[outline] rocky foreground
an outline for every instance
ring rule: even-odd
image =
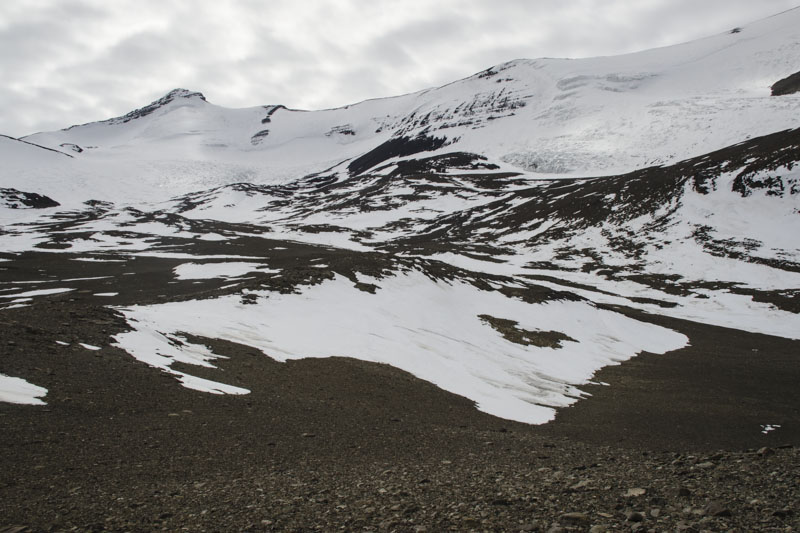
[[[203,283],[170,284],[173,295],[163,294],[173,264],[166,260],[133,260],[123,267],[138,275],[103,278],[97,275],[115,265],[69,261],[60,254],[22,255],[5,264],[7,279],[39,270],[62,279],[85,278],[74,292],[37,298],[29,306],[4,310],[0,316],[2,370],[47,388],[46,406],[0,404],[0,531],[481,531],[797,531],[800,527],[800,445],[797,353],[799,342],[617,309],[685,333],[692,346],[664,355],[643,354],[622,365],[604,368],[595,378],[601,384],[582,387],[591,396],[560,412],[555,422],[538,427],[510,422],[478,412],[470,402],[391,367],[344,358],[276,362],[249,347],[211,339],[202,342],[231,357],[218,363],[227,381],[253,390],[244,396],[219,396],[181,388],[172,376],[156,371],[109,344],[111,336],[127,327],[121,316],[92,293],[111,290],[135,296],[137,302],[176,297],[183,290],[205,291]],[[78,343],[102,347],[90,351]]]
[[[634,451],[542,438],[500,430],[440,429],[439,434],[421,440],[440,447],[414,451],[416,457],[389,449],[364,452],[360,443],[333,452],[325,435],[304,433],[288,442],[262,444],[266,448],[291,447],[293,457],[258,449],[254,451],[230,448],[201,457],[193,450],[182,448],[184,455],[165,457],[163,442],[133,439],[146,448],[123,458],[102,452],[91,455],[97,463],[50,470],[52,461],[42,461],[19,483],[5,482],[4,517],[29,528],[8,527],[2,531],[155,531],[549,531],[796,531],[797,473],[800,458],[795,448],[701,454]],[[97,441],[82,443],[91,447],[105,447]],[[180,413],[176,417],[192,418],[194,413]]]

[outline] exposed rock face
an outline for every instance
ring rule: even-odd
[[[348,167],[348,171],[353,175],[359,174],[391,158],[396,157],[407,156],[426,151],[433,151],[438,149],[445,145],[447,139],[426,136],[421,134],[413,138],[403,137],[392,138],[369,152],[359,157],[351,162]]]
[[[36,209],[55,207],[61,205],[54,200],[46,196],[35,193],[25,192],[10,188],[0,188],[0,206],[15,209],[25,209],[29,208]]]
[[[773,96],[789,95],[800,91],[800,71],[778,81],[771,86]]]
[[[66,148],[74,152],[78,153],[82,153],[84,150],[82,147],[76,144],[72,143],[61,143],[60,145],[62,148]]]
[[[180,98],[190,99],[197,98],[205,102],[205,96],[199,92],[195,92],[179,88],[171,91],[163,97],[144,107],[135,110],[123,116],[108,120],[108,124],[119,124],[128,122],[148,115],[160,108]]]

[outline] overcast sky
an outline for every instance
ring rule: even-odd
[[[556,57],[582,57],[623,53],[681,42],[717,33],[798,6],[800,0],[275,0],[0,0],[0,133],[16,136],[117,116],[147,104],[177,86],[203,92],[210,102],[231,108],[280,103],[294,108],[317,109],[347,105],[364,99],[401,94],[454,81],[498,63],[519,58]]]

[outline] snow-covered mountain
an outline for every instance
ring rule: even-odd
[[[345,175],[347,170],[363,172],[423,148],[437,154],[458,151],[483,155],[504,169],[550,176],[564,174],[576,176],[617,174],[649,166],[672,163],[720,149],[746,139],[796,127],[797,98],[771,96],[771,86],[800,69],[800,11],[794,10],[703,40],[621,56],[584,59],[548,59],[511,61],[442,87],[393,98],[372,100],[336,109],[308,112],[272,105],[230,110],[208,103],[201,93],[179,90],[122,117],[52,132],[30,135],[23,140],[76,156],[67,173],[96,181],[95,199],[114,201],[137,198],[135,191],[104,188],[107,164],[123,177],[147,178],[149,186],[168,194],[195,191],[198,187],[240,182],[263,183],[284,182],[333,167]],[[402,143],[423,136],[428,142]],[[21,185],[34,185],[23,176]]]
[[[219,338],[252,346],[277,359],[343,355],[391,364],[474,400],[486,412],[533,423],[550,419],[554,408],[572,403],[596,370],[644,351],[663,353],[684,346],[690,338],[642,319],[651,314],[800,339],[800,92],[800,8],[704,40],[612,58],[515,60],[439,88],[322,111],[299,111],[276,105],[231,110],[208,103],[201,93],[179,89],[122,117],[14,139],[0,136],[0,248],[9,264],[36,251],[70,259],[125,262],[135,272],[136,258],[156,258],[169,273],[162,303],[116,293],[114,305],[129,327],[108,341],[139,359],[174,375],[187,387],[215,392],[246,393],[246,388],[190,374],[183,363],[210,367],[216,355],[196,337]],[[52,293],[42,280],[5,281],[0,307],[11,311]]]

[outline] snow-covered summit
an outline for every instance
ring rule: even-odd
[[[133,111],[121,117],[114,118],[104,121],[110,124],[116,124],[125,123],[148,115],[176,101],[176,100],[182,105],[189,105],[196,104],[198,100],[205,102],[206,100],[205,96],[199,92],[194,92],[184,89],[178,88],[172,90],[163,97],[142,108]],[[186,103],[184,100],[190,100]]]

